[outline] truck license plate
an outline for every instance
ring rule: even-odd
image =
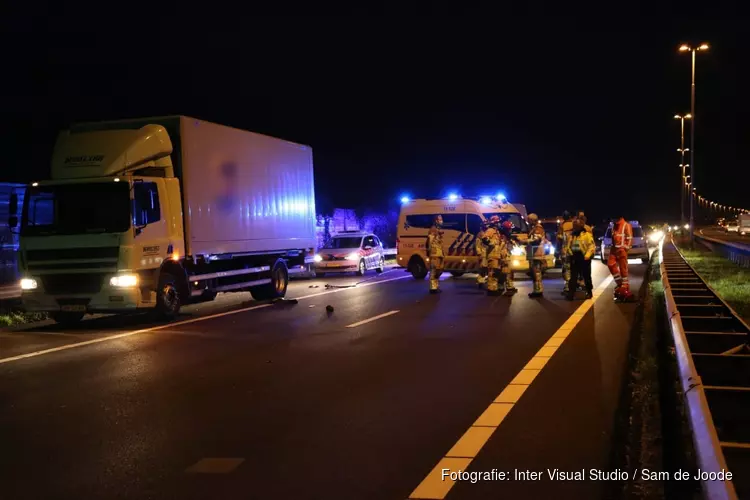
[[[76,304],[74,305],[65,305],[61,306],[61,310],[65,312],[85,312],[86,310],[86,305]]]

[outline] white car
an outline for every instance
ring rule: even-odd
[[[739,226],[737,222],[738,221],[731,221],[726,224],[725,229],[727,233],[733,232],[738,234],[739,230]]]
[[[640,258],[643,263],[649,263],[649,255],[647,243],[644,237],[643,229],[637,221],[630,221],[633,232],[632,246],[628,253],[628,258],[635,259]],[[614,223],[610,223],[602,240],[601,249],[601,254],[602,262],[607,262],[609,255],[609,250],[612,244],[612,234]]]
[[[323,276],[329,273],[340,273],[355,272],[360,276],[369,270],[374,270],[378,273],[382,273],[385,265],[383,246],[378,237],[371,233],[357,232],[342,232],[332,237],[328,244],[323,248],[319,250],[315,257],[315,268],[317,276]]]

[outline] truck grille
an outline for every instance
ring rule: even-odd
[[[48,249],[40,250],[26,250],[26,257],[28,261],[48,261],[76,259],[117,259],[119,255],[119,247],[89,247],[86,248]]]
[[[105,273],[84,273],[80,274],[53,274],[40,276],[45,292],[54,295],[79,294],[94,294],[99,293],[105,276]]]
[[[80,269],[99,269],[112,271],[116,268],[119,254],[119,247],[91,247],[87,248],[79,248],[32,250],[26,251],[27,268],[30,272],[53,271],[60,271]]]

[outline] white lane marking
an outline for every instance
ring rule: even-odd
[[[593,300],[584,301],[524,367],[489,405],[479,417],[414,490],[408,498],[413,499],[428,499],[443,500],[456,482],[449,478],[451,472],[465,471],[496,430],[501,424],[561,345],[613,280],[611,275],[598,285],[593,294]]]
[[[230,315],[270,307],[274,304],[262,304],[249,307],[176,322],[122,333],[71,344],[18,355],[6,358],[0,358],[0,364],[2,364],[70,349],[76,348],[145,333],[176,327],[182,325],[198,322]],[[362,284],[355,287],[336,289],[300,297],[295,300],[302,300],[332,293],[341,292],[412,277],[409,275],[396,278]]]
[[[396,314],[400,312],[399,310],[393,310],[367,319],[366,319],[350,325],[346,326],[346,328],[354,328],[364,324],[366,324],[376,320]]]

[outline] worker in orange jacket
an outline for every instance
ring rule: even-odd
[[[610,271],[616,283],[615,296],[615,300],[622,301],[632,300],[633,295],[630,291],[628,275],[628,252],[632,245],[633,233],[632,226],[621,216],[614,224],[612,231],[612,243],[607,264]]]

